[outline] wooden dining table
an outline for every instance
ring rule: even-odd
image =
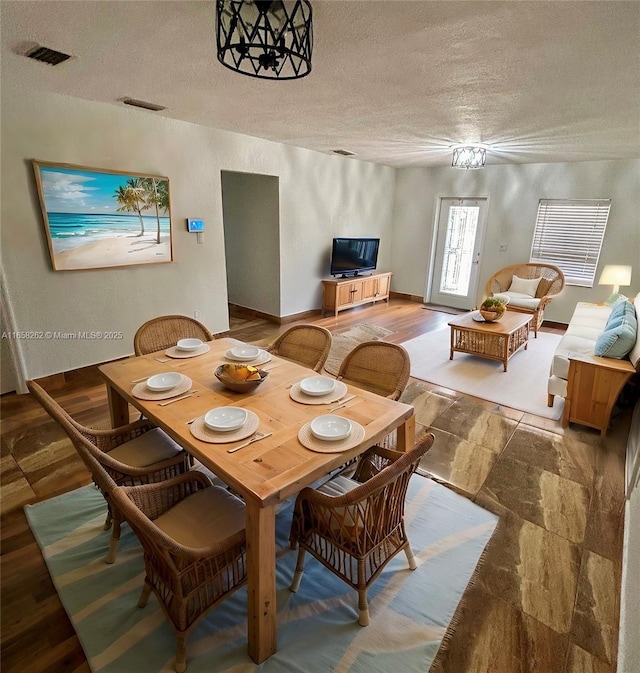
[[[170,436],[242,497],[246,503],[248,652],[253,662],[260,663],[276,652],[277,642],[276,624],[275,533],[276,506],[381,440],[396,429],[398,450],[410,450],[415,440],[414,407],[347,385],[347,396],[355,396],[334,412],[364,426],[365,434],[361,442],[346,451],[335,453],[321,453],[305,448],[297,437],[301,427],[338,404],[304,404],[293,400],[290,394],[292,384],[317,373],[301,365],[275,356],[260,368],[269,372],[265,380],[251,393],[237,393],[227,389],[214,375],[216,367],[227,360],[224,354],[239,342],[234,339],[223,338],[210,341],[208,353],[188,358],[167,358],[164,352],[129,358],[102,365],[99,370],[106,383],[112,426],[117,427],[130,422],[130,403]],[[254,412],[259,417],[259,430],[271,435],[231,454],[227,450],[241,443],[209,443],[198,439],[192,434],[189,422],[213,408],[228,405],[238,406]],[[146,377],[163,372],[179,372],[191,378],[193,394],[170,404],[139,399],[132,395],[133,387]]]

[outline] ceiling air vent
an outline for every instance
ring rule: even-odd
[[[156,104],[127,97],[120,100],[124,103],[124,104],[144,109],[151,111],[158,111],[165,110],[167,107]]]
[[[25,55],[30,58],[47,64],[53,66],[58,65],[72,57],[70,55],[42,46],[37,46],[26,53]]]
[[[347,150],[341,149],[337,149],[333,150],[333,153],[343,156],[355,156],[355,153]]]

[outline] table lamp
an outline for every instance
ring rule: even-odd
[[[631,275],[632,267],[628,265],[605,265],[599,280],[599,285],[613,285],[613,290],[611,295],[606,301],[607,304],[612,304],[622,297],[619,293],[619,286],[629,286],[631,283]]]

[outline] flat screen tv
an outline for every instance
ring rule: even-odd
[[[330,272],[332,276],[340,275],[344,277],[355,275],[376,269],[380,238],[357,238],[333,238]]]

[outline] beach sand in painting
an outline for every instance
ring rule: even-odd
[[[62,252],[55,255],[55,265],[57,270],[66,270],[100,268],[125,265],[146,264],[156,262],[171,262],[171,253],[168,237],[162,235],[160,244],[155,243],[155,234],[150,234],[143,237],[124,235],[104,239],[73,249]]]

